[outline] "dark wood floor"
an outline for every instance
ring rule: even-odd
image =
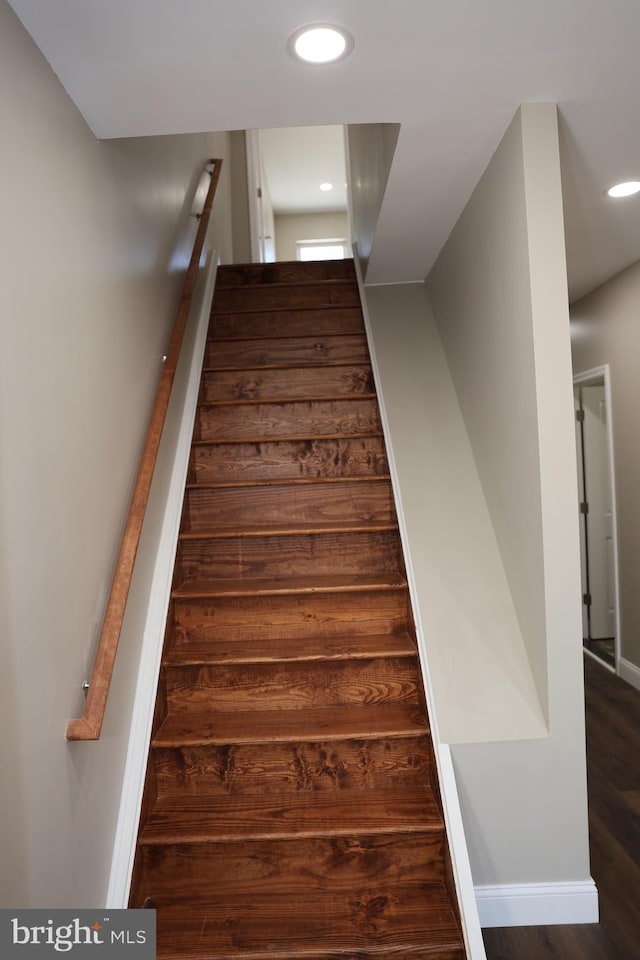
[[[586,656],[585,672],[591,871],[599,892],[600,924],[584,925],[494,929],[484,930],[487,960],[636,960],[640,960],[640,693]]]

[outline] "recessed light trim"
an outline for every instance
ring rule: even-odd
[[[606,191],[608,196],[612,198],[622,198],[632,196],[640,192],[640,181],[636,180],[631,180],[615,184]]]
[[[292,33],[288,41],[288,49],[293,57],[307,64],[316,65],[322,65],[334,63],[347,57],[353,49],[355,44],[353,37],[345,28],[330,23],[316,23],[302,27]]]
[[[319,185],[319,189],[324,192],[327,192],[332,190],[334,185],[328,182],[324,182]]]

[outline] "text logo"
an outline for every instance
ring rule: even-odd
[[[156,937],[155,932],[156,915],[154,910],[112,910],[108,911],[70,910],[5,910],[0,910],[0,957],[4,960],[44,958],[70,954],[73,960],[111,960],[155,960]]]

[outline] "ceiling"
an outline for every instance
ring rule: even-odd
[[[338,124],[328,126],[274,128],[260,131],[260,148],[266,177],[269,187],[274,214],[315,213],[342,212],[347,210],[344,128]],[[331,183],[331,191],[320,191],[320,183]]]
[[[402,124],[369,267],[368,281],[387,282],[422,279],[433,262],[521,101],[555,101],[560,108],[570,294],[576,298],[640,257],[640,198],[614,202],[602,195],[610,182],[640,176],[640,124],[638,120],[640,2],[633,0],[431,0],[269,0],[21,0],[9,0],[98,138],[216,130],[387,122]],[[328,67],[303,66],[286,53],[287,37],[299,25],[319,20],[344,24],[356,39],[350,58]]]

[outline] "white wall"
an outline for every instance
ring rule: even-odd
[[[526,201],[522,127],[518,113],[471,198],[427,280],[427,288],[452,374],[504,563],[538,693],[546,713],[547,699],[547,670],[539,450]]]
[[[418,514],[421,483],[429,516],[441,505],[454,541],[435,523],[431,539],[410,524],[408,538],[413,562],[420,561],[418,595],[452,605],[449,650],[438,655],[455,663],[476,640],[491,651],[475,677],[482,696],[494,698],[504,712],[497,721],[505,731],[525,715],[512,705],[524,696],[495,665],[504,655],[497,645],[509,638],[501,628],[493,639],[487,615],[459,627],[457,620],[481,605],[473,594],[473,570],[466,558],[491,539],[483,523],[479,483],[519,623],[512,631],[512,664],[524,650],[536,685],[539,714],[547,713],[548,735],[535,739],[482,741],[468,725],[466,740],[452,747],[475,884],[489,887],[520,883],[587,882],[589,873],[584,736],[578,522],[568,317],[556,111],[552,104],[525,105],[500,145],[428,279],[427,288],[476,468],[465,466],[466,480],[477,505],[468,541],[454,511],[468,509],[454,457],[465,454],[462,433],[439,432],[432,453],[450,467],[450,490],[441,481],[436,489],[441,503],[427,506],[433,472],[424,458],[397,458],[397,434],[391,437],[398,464],[401,498]],[[405,381],[415,376],[415,353],[424,358],[425,376],[431,377],[432,359],[426,355],[426,336],[437,347],[427,308],[422,331],[402,318],[404,311],[388,309],[387,324],[402,329],[402,348],[406,351]],[[495,577],[490,596],[481,598],[489,611],[493,601],[503,629],[508,623],[496,554],[488,550],[486,567],[480,555],[476,573],[482,584]],[[403,405],[407,387],[399,373],[385,381],[381,356],[384,406]],[[410,423],[418,432],[419,451],[434,415],[414,406]],[[454,568],[447,553],[459,550],[462,574],[457,597],[447,577]],[[426,644],[441,641],[434,635],[429,602],[420,605]],[[465,723],[467,686],[464,674],[454,710]],[[444,418],[456,418],[449,397],[438,406]],[[426,551],[448,551],[440,566]],[[521,542],[515,543],[509,524],[513,524]],[[434,631],[445,638],[441,621]]]
[[[349,240],[349,226],[346,212],[328,212],[324,213],[283,214],[275,216],[276,255],[279,261],[297,260],[297,242],[302,240],[339,239]]]
[[[638,491],[640,487],[640,447],[638,443],[638,431],[640,420],[640,382],[637,359],[640,354],[640,330],[638,324],[638,312],[640,300],[640,264],[635,264],[572,306],[572,344],[574,373],[580,373],[606,363],[610,364],[612,403],[612,425],[616,481],[620,591],[621,657],[640,669],[640,595],[638,589],[638,557],[640,549],[640,511],[638,507]]]
[[[374,123],[370,124],[351,124],[347,126],[347,168],[349,205],[352,239],[357,246],[365,278],[379,216],[400,130],[400,123]]]
[[[3,724],[1,797],[4,829],[0,867],[0,906],[96,906],[103,903],[108,877],[140,641],[134,616],[123,636],[102,738],[98,743],[66,743],[65,722],[82,708],[81,684],[88,676],[122,525],[196,221],[189,217],[190,202],[206,158],[227,155],[228,134],[97,142],[38,51],[4,1],[0,0],[0,186],[2,283],[0,287],[0,528],[2,532],[0,607],[3,665],[0,674],[0,713]],[[215,242],[225,258],[231,259],[229,166],[220,184]]]
[[[572,387],[560,171],[556,107],[551,104],[526,104],[493,159],[460,223],[471,233],[456,274],[456,285],[465,289],[461,300],[471,307],[459,321],[458,336],[466,342],[467,363],[444,343],[505,564],[527,566],[527,559],[511,552],[504,518],[517,522],[508,487],[491,472],[486,460],[495,455],[512,488],[519,491],[520,511],[532,513],[541,533],[541,555],[535,530],[529,529],[528,546],[543,577],[543,622],[512,580],[514,600],[536,680],[545,659],[549,738],[535,742],[454,746],[454,761],[461,788],[464,815],[472,826],[470,851],[475,882],[483,884],[586,879],[589,871],[585,762],[578,517]],[[496,359],[484,370],[506,411],[526,405],[526,417],[519,429],[537,442],[539,496],[523,474],[535,461],[535,452],[522,449],[504,417],[488,423],[497,413],[481,384],[473,394],[465,380],[471,365],[490,359],[486,349],[476,358],[474,330],[480,324]],[[520,381],[509,381],[497,367],[512,362],[501,341],[507,325],[529,324],[534,380],[525,377],[532,364],[524,349],[512,359],[522,370]],[[477,284],[474,262],[486,246],[491,253],[484,266],[492,278],[488,291],[484,278]],[[511,293],[508,278],[515,273],[529,293],[530,307]],[[509,163],[525,171],[518,190],[504,165],[505,153],[511,157]],[[514,223],[526,233],[526,247],[512,233]],[[511,236],[511,246],[505,247],[497,224]],[[476,219],[478,204],[486,210],[485,223]],[[528,615],[543,635],[535,638]],[[508,181],[494,177],[496,163]],[[503,323],[494,324],[491,314],[498,310]],[[480,413],[472,417],[470,405],[476,403]],[[497,494],[496,483],[505,491],[503,500]],[[496,450],[495,434],[503,441]],[[537,419],[537,437],[531,425]]]
[[[398,494],[407,535],[406,547],[415,583],[415,601],[419,609],[439,737],[443,743],[458,743],[546,736],[547,729],[526,653],[500,553],[460,408],[424,284],[367,286],[366,297],[379,379],[378,388],[388,421],[388,438],[399,480]],[[407,411],[420,411],[417,416],[407,416]]]

